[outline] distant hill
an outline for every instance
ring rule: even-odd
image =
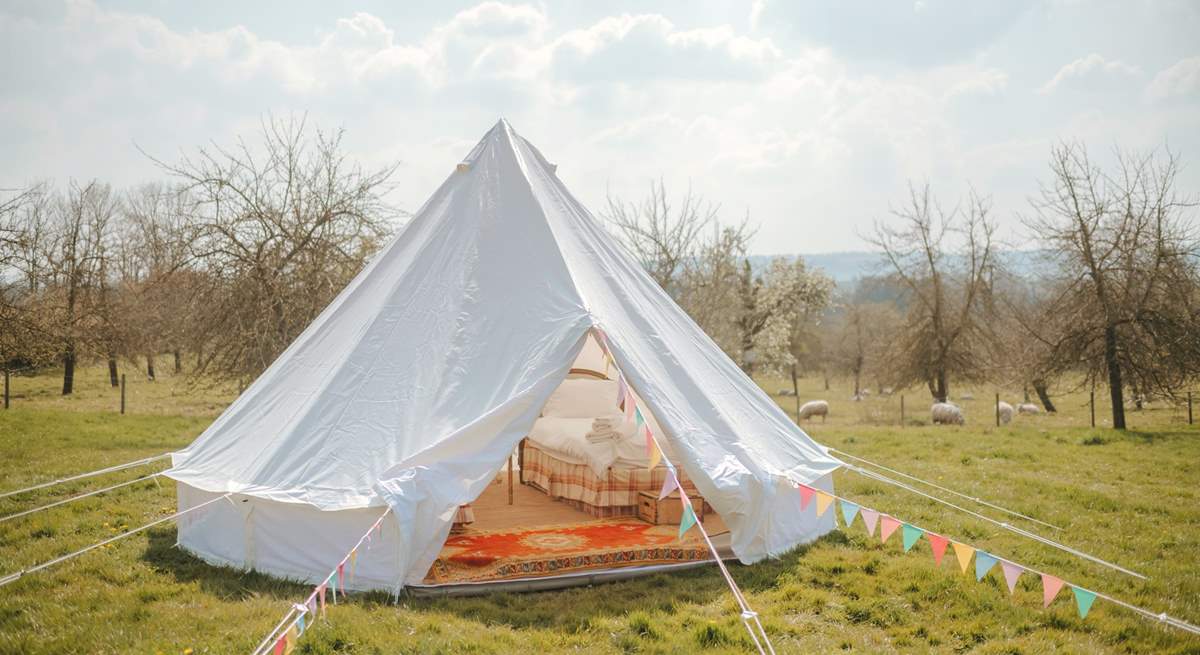
[[[889,273],[879,253],[866,251],[848,251],[846,252],[799,254],[810,267],[821,270],[840,286],[852,285],[858,279],[867,276]],[[1045,273],[1044,267],[1047,260],[1045,251],[1007,251],[1001,254],[1007,268],[1020,277],[1036,277]],[[797,256],[795,253],[782,255],[753,255],[749,257],[752,269],[757,273],[765,269],[771,260],[780,256],[789,258]]]

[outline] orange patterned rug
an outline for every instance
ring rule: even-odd
[[[711,556],[695,530],[689,532],[682,540],[678,539],[678,525],[653,525],[635,519],[623,518],[522,530],[476,531],[450,536],[426,578],[426,584],[490,581],[559,575],[578,571],[705,560]]]

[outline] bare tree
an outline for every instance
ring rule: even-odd
[[[990,215],[990,201],[971,190],[965,206],[946,211],[931,195],[929,185],[920,188],[910,187],[909,206],[892,212],[899,226],[877,221],[874,234],[867,239],[882,251],[888,265],[908,292],[908,316],[893,340],[889,355],[894,385],[903,387],[915,383],[926,383],[934,399],[944,402],[949,396],[950,376],[971,380],[980,377],[979,341],[983,339],[981,314],[982,300],[988,291],[988,274],[993,268],[993,238],[995,227]]]
[[[342,151],[342,132],[311,131],[303,118],[280,120],[272,117],[263,121],[260,143],[252,145],[240,139],[233,148],[213,145],[175,163],[159,165],[179,179],[192,201],[188,211],[195,231],[190,254],[197,262],[198,277],[207,283],[193,302],[203,313],[194,322],[193,348],[204,353],[198,368],[229,377],[254,376],[266,367],[365,264],[391,226],[395,214],[382,200],[396,165],[369,170],[348,163]]]
[[[1051,180],[1032,203],[1034,212],[1025,222],[1038,238],[1048,244],[1059,268],[1052,295],[1028,331],[1047,346],[1047,366],[1055,370],[1083,370],[1089,382],[1104,379],[1110,388],[1113,428],[1125,429],[1124,389],[1128,386],[1140,393],[1171,394],[1172,390],[1200,376],[1200,275],[1197,270],[1198,245],[1190,213],[1197,201],[1175,191],[1180,164],[1174,152],[1137,154],[1118,150],[1114,170],[1108,174],[1090,160],[1083,145],[1065,143],[1051,150]]]

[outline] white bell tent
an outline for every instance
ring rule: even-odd
[[[175,455],[167,475],[177,481],[181,511],[231,492],[230,498],[180,520],[179,544],[207,561],[317,583],[388,506],[392,511],[370,549],[359,553],[352,589],[391,589],[421,582],[448,536],[457,507],[476,498],[495,477],[578,359],[598,356],[587,348],[593,330],[602,330],[617,366],[650,414],[665,451],[729,528],[729,548],[744,564],[782,553],[834,529],[833,513],[801,512],[794,482],[832,490],[830,474],[842,464],[795,425],[658,286],[565,187],[540,152],[501,121],[493,127],[407,225],[290,346],[195,442]]]

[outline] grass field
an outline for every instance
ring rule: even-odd
[[[1052,537],[1150,576],[1146,582],[1129,578],[847,471],[836,475],[838,493],[995,553],[1140,605],[1200,624],[1200,433],[1177,406],[1132,412],[1127,433],[1090,427],[1085,394],[1063,397],[1058,416],[1019,417],[1010,427],[993,427],[991,389],[972,389],[978,400],[963,402],[969,421],[965,427],[927,426],[928,395],[906,392],[908,425],[899,426],[899,396],[850,403],[844,384],[829,392],[807,379],[800,395],[831,400],[831,420],[805,426],[817,440],[1063,526]],[[997,568],[981,583],[959,572],[950,554],[937,569],[925,541],[905,555],[898,534],[883,546],[856,524],[779,559],[731,569],[782,653],[812,652],[1139,653],[1200,653],[1200,641],[1098,600],[1086,620],[1079,619],[1066,588],[1049,610],[1041,610],[1041,583],[1026,574],[1011,599]],[[497,653],[520,652],[637,653],[745,652],[749,645],[730,596],[716,570],[704,570],[566,591],[443,600],[402,599],[397,607],[381,594],[362,595],[331,610],[330,620],[305,634],[299,653]],[[247,653],[308,588],[246,572],[210,567],[174,547],[175,529],[170,523],[0,588],[0,653]],[[58,379],[53,375],[14,378],[14,408],[0,412],[0,491],[183,447],[232,400],[235,388],[195,385],[168,375],[153,384],[130,376],[128,415],[117,415],[118,393],[107,386],[100,368],[83,369],[74,399],[57,396]],[[173,512],[172,485],[146,483],[0,525],[0,574],[17,570]],[[136,476],[126,472],[0,501],[0,516]],[[778,380],[762,381],[773,392],[788,385]],[[791,412],[795,399],[780,396],[779,402]]]

